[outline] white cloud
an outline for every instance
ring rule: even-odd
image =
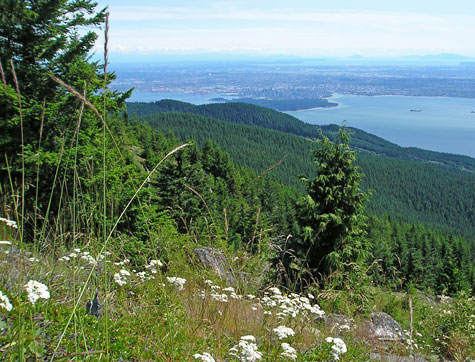
[[[230,51],[243,50],[261,52],[284,52],[309,55],[316,54],[332,49],[336,52],[346,52],[348,56],[355,53],[369,55],[384,52],[396,54],[425,54],[429,52],[456,52],[469,55],[475,55],[475,16],[463,15],[433,15],[414,13],[363,11],[300,11],[293,10],[245,11],[241,10],[231,11],[216,7],[197,10],[148,6],[110,6],[111,18],[110,49],[123,52],[146,51],[154,52],[180,50],[206,49],[212,51]]]

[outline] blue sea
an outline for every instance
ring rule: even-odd
[[[341,125],[344,121],[347,126],[355,127],[376,135],[404,147],[416,147],[435,151],[467,155],[475,158],[475,112],[475,99],[463,98],[437,97],[387,96],[352,96],[334,95],[329,101],[338,103],[339,107],[329,108],[320,108],[291,112],[285,112],[307,123],[320,125],[333,124]],[[141,92],[135,91],[130,100],[135,101],[151,102],[163,99],[174,99],[198,105],[212,102],[211,99],[219,97],[232,98],[225,94],[212,94]],[[417,109],[419,112],[410,112]]]
[[[347,126],[355,127],[376,135],[401,146],[412,146],[435,151],[467,155],[475,158],[475,112],[475,99],[440,97],[384,96],[345,96],[337,95],[329,99],[340,105],[334,108],[304,110],[292,112],[286,112],[307,123],[321,125],[332,124],[341,124],[345,121]]]

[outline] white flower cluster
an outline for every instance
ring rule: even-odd
[[[203,354],[199,354],[197,353],[193,355],[194,359],[203,361],[204,362],[215,362],[215,360],[209,353],[205,352]]]
[[[13,307],[9,300],[7,296],[3,294],[1,290],[0,291],[0,307],[1,307],[7,310],[7,311],[11,311]]]
[[[152,274],[156,274],[158,271],[157,272],[157,267],[160,268],[164,265],[163,264],[160,260],[151,260],[149,264],[146,267],[145,265],[145,269],[149,270]]]
[[[346,345],[343,340],[339,338],[328,337],[324,340],[327,342],[333,344],[331,348],[331,353],[333,356],[335,360],[339,360],[339,356],[347,352],[347,348]]]
[[[294,336],[295,334],[295,332],[290,328],[284,326],[280,326],[278,327],[273,329],[273,331],[277,336],[278,339],[281,340],[286,338],[290,336]]]
[[[109,254],[107,253],[101,254],[96,258],[95,258],[87,251],[83,251],[82,253],[81,249],[77,248],[76,247],[69,255],[65,255],[59,258],[58,261],[67,262],[68,262],[74,259],[78,258],[78,260],[84,261],[86,264],[97,265],[97,262],[105,259],[105,255]]]
[[[184,289],[184,285],[186,281],[187,280],[182,278],[176,277],[167,277],[167,281],[173,285],[176,289],[178,291],[180,291]]]
[[[4,223],[9,227],[16,229],[18,229],[18,227],[16,221],[11,220],[1,217],[0,218],[0,222],[2,222]]]
[[[205,298],[208,294],[211,299],[224,303],[228,303],[230,299],[234,299],[239,300],[243,298],[242,295],[236,294],[235,288],[231,287],[222,288],[217,285],[213,285],[213,282],[210,280],[206,280],[204,283],[210,287],[209,295],[205,290],[201,290],[199,294],[197,294],[200,298]]]
[[[5,245],[9,246],[13,244],[9,241],[0,241],[0,245]]]
[[[309,298],[293,293],[288,296],[282,294],[280,290],[274,287],[268,290],[273,293],[266,292],[263,298],[259,299],[262,305],[267,308],[271,308],[278,307],[279,309],[277,316],[281,319],[288,317],[294,318],[300,315],[305,316],[311,315],[321,317],[326,313],[316,304],[312,305]]]
[[[251,335],[246,336],[241,336],[239,343],[230,349],[230,355],[237,358],[239,361],[246,362],[254,362],[262,358],[262,353],[258,351],[256,343],[255,337]]]
[[[120,286],[127,284],[127,276],[128,278],[131,274],[127,270],[123,269],[121,269],[118,273],[114,274],[114,281]]]
[[[281,346],[283,350],[283,351],[281,354],[282,357],[286,359],[294,360],[297,359],[297,355],[296,350],[287,343],[282,343]]]
[[[130,263],[130,260],[128,259],[124,259],[123,261],[119,262],[115,262],[114,265],[119,266],[123,266]]]
[[[28,296],[29,301],[34,305],[39,298],[48,299],[50,298],[50,294],[46,285],[36,281],[32,280],[31,280],[26,284],[24,286],[25,290],[26,289]]]

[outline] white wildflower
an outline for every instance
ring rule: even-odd
[[[239,300],[243,298],[242,297],[241,295],[237,295],[237,294],[233,292],[230,294],[230,298]]]
[[[211,287],[213,284],[213,282],[212,281],[208,279],[207,281],[206,279],[204,283]]]
[[[206,292],[205,290],[201,290],[198,294],[195,295],[197,296],[204,299],[205,297],[206,299]]]
[[[211,298],[215,300],[223,303],[227,303],[229,301],[228,296],[227,294],[213,293],[210,294]]]
[[[284,339],[290,336],[294,336],[295,334],[295,332],[290,328],[284,326],[280,326],[278,327],[273,329],[273,331],[277,336],[277,337],[279,340]]]
[[[194,359],[200,360],[206,362],[215,362],[215,360],[209,353],[205,352],[202,354],[198,354],[198,353],[193,355]]]
[[[1,217],[0,216],[0,221],[5,223],[8,227],[12,227],[13,228],[18,229],[18,227],[16,221],[11,220]]]
[[[39,262],[40,260],[38,258],[34,257],[30,257],[29,260],[31,262]]]
[[[62,256],[64,257],[61,257],[57,260],[60,261],[64,261],[66,262],[71,260],[71,258],[67,256]]]
[[[36,281],[32,280],[31,280],[26,284],[24,286],[28,294],[28,297],[29,301],[34,305],[39,298],[48,299],[50,298],[50,294],[46,285]]]
[[[272,312],[270,311],[264,311],[263,314],[266,315],[272,315]]]
[[[122,286],[126,284],[127,282],[127,277],[131,275],[130,274],[127,270],[123,269],[122,268],[119,272],[114,274],[114,281],[120,286]]]
[[[140,272],[137,272],[136,275],[142,280],[140,281],[144,281],[154,279],[154,276],[150,275],[149,275],[144,271]]]
[[[11,245],[13,244],[9,241],[0,241],[0,245]]]
[[[144,267],[152,273],[152,274],[156,274],[158,272],[157,267],[160,268],[164,265],[163,264],[160,260],[151,260],[149,264],[150,265],[148,265]]]
[[[278,288],[274,287],[270,288],[269,289],[270,293],[271,292],[275,295],[280,295],[282,294],[280,290]]]
[[[0,307],[1,307],[7,310],[7,311],[11,311],[13,307],[9,300],[7,296],[3,294],[1,290],[0,291]]]
[[[262,358],[262,353],[258,351],[257,345],[255,343],[255,337],[250,335],[241,337],[239,343],[230,349],[230,354],[235,357],[240,361],[245,362],[254,362]]]
[[[228,288],[224,288],[223,291],[225,292],[234,293],[235,291],[236,290],[232,287],[226,287]]]
[[[328,337],[324,340],[329,343],[333,343],[333,344],[331,348],[331,353],[333,356],[335,360],[339,360],[339,356],[347,352],[347,348],[343,340],[339,338],[336,338]]]
[[[308,298],[312,300],[315,299],[315,295],[314,297],[313,295],[309,293],[307,296],[308,296]]]
[[[77,248],[72,250],[76,253],[81,253],[81,249]]]
[[[276,301],[275,301],[269,297],[268,296],[264,296],[261,301],[265,306],[270,307],[275,307],[277,305]]]
[[[86,252],[85,251],[81,257],[81,259],[85,261],[90,264],[94,264],[93,265],[97,264],[97,263],[94,257],[93,257]]]
[[[297,359],[297,357],[296,350],[287,343],[282,343],[281,346],[284,351],[280,354],[283,358],[287,358],[293,360]]]
[[[180,291],[184,289],[184,285],[186,281],[187,280],[182,278],[176,277],[167,277],[167,281],[172,284],[173,284],[176,289],[176,290]]]
[[[250,300],[251,300],[255,299],[255,296],[251,294],[248,294],[246,297]]]
[[[125,259],[121,262],[115,262],[114,265],[119,266],[124,266],[124,265],[129,263],[130,261],[129,259]]]
[[[130,272],[126,271],[128,270],[122,269],[121,269],[119,273],[123,276],[129,276],[131,275]]]

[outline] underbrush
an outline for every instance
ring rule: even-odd
[[[425,295],[413,294],[410,309],[408,295],[370,288],[365,308],[349,316],[348,311],[357,309],[346,295],[330,298],[330,291],[323,290],[318,294],[299,295],[264,284],[262,276],[267,265],[261,257],[226,251],[236,281],[234,286],[229,286],[209,269],[200,265],[193,254],[194,244],[184,236],[162,231],[159,245],[144,246],[132,260],[117,250],[127,250],[127,237],[116,238],[111,244],[111,249],[99,254],[97,245],[88,245],[70,250],[60,249],[55,253],[38,254],[26,247],[21,251],[17,241],[4,242],[0,247],[0,289],[13,308],[0,307],[0,348],[4,360],[152,360],[175,361],[194,360],[215,361],[286,361],[290,360],[309,361],[368,361],[373,351],[383,355],[417,355],[446,357],[458,361],[475,357],[474,300],[462,296],[444,304],[429,301]],[[407,341],[382,345],[364,338],[364,327],[370,312],[385,311],[392,315],[407,332]],[[346,313],[355,323],[348,329],[332,329],[324,324],[324,315],[331,313]],[[33,301],[25,286],[31,279],[46,285],[49,295]],[[96,290],[102,310],[97,318],[86,311],[87,300],[93,300]]]

